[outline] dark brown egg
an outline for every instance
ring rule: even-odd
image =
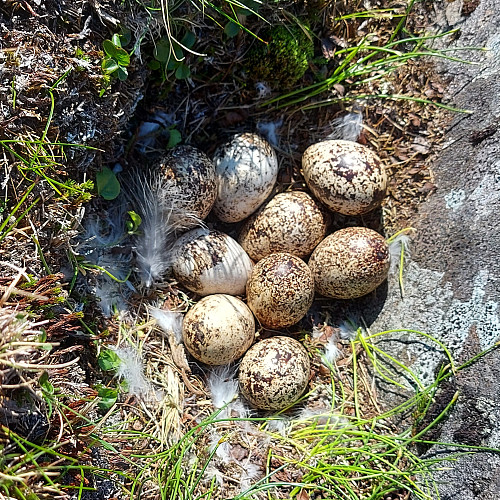
[[[311,272],[306,264],[300,259],[288,253],[276,253],[268,256],[258,262],[254,267],[247,283],[247,304],[263,326],[272,329],[284,328],[293,325],[303,318],[312,304],[314,296],[314,283]]]
[[[362,227],[351,227],[337,231],[329,236],[318,245],[311,256],[309,264],[315,283],[316,292],[331,298],[348,299],[360,297],[369,293],[379,286],[387,277],[390,264],[390,255],[388,246],[385,239],[378,233],[370,229]]]
[[[241,362],[239,370],[239,386],[244,397],[256,408],[267,410],[277,410],[282,409],[292,404],[299,399],[306,389],[310,374],[310,363],[307,351],[298,341],[288,337],[278,336],[260,341],[247,351]]]
[[[303,174],[306,182],[312,193],[332,211],[347,215],[359,215],[367,213],[379,206],[385,196],[387,185],[387,178],[384,166],[376,154],[363,145],[351,141],[329,140],[311,145],[304,153],[302,159]]]

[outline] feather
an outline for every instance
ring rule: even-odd
[[[123,199],[117,199],[106,211],[98,216],[93,214],[86,219],[84,225],[85,230],[76,248],[77,253],[84,256],[86,261],[106,271],[98,274],[91,286],[95,295],[99,300],[99,306],[105,316],[111,316],[117,311],[121,314],[128,310],[127,303],[130,292],[134,290],[132,285],[127,279],[131,271],[131,259],[130,252],[124,244],[127,236],[125,232],[125,204]]]
[[[150,308],[150,313],[155,319],[157,324],[166,335],[170,348],[173,361],[178,369],[185,373],[190,373],[191,371],[186,355],[186,351],[183,344],[182,327],[184,317],[182,313],[169,311],[156,308]]]
[[[322,355],[323,363],[327,366],[332,366],[338,357],[340,356],[341,352],[337,345],[338,340],[337,335],[333,334],[328,338],[328,340],[324,347],[324,354]]]
[[[332,119],[331,125],[333,129],[332,133],[326,138],[330,140],[341,140],[356,141],[359,137],[363,128],[362,113],[349,113],[333,120]]]
[[[282,436],[286,436],[290,430],[290,426],[292,422],[292,417],[285,415],[281,414],[278,416],[274,416],[267,421],[267,426],[266,428],[267,432],[276,433]]]
[[[236,367],[229,365],[219,366],[212,369],[207,381],[208,387],[212,396],[212,403],[215,408],[221,408],[232,403],[238,397],[238,381],[235,377],[236,373]]]
[[[168,334],[172,333],[178,345],[183,342],[182,335],[183,314],[179,312],[175,312],[156,308],[151,308],[150,311],[151,314],[155,319],[158,325],[164,332]]]
[[[145,397],[153,393],[157,400],[160,400],[162,395],[160,391],[156,392],[149,380],[145,377],[142,360],[137,352],[130,347],[124,347],[122,348],[116,348],[115,351],[120,360],[120,364],[117,370],[117,374],[119,378],[125,381],[127,385],[127,389],[129,393],[138,396]]]
[[[322,328],[317,325],[313,325],[311,335],[313,339],[317,339],[324,335],[324,328]]]
[[[243,492],[250,488],[253,484],[257,478],[259,478],[262,474],[262,469],[255,464],[251,462],[245,463],[240,463],[241,468],[240,485],[240,491]]]
[[[127,194],[142,220],[135,243],[136,262],[142,282],[148,288],[164,277],[171,265],[169,252],[179,233],[203,223],[196,216],[185,209],[185,199],[180,193],[174,182],[164,178],[160,170],[146,174],[139,172],[133,173],[128,186]]]
[[[399,281],[401,296],[403,298],[405,294],[403,275],[405,258],[410,258],[410,248],[409,250],[410,237],[405,233],[414,229],[410,228],[407,228],[400,231],[387,240],[389,247],[389,251],[391,259],[390,262],[390,272],[394,273],[399,266]]]
[[[255,85],[255,89],[257,92],[257,98],[260,99],[264,98],[271,94],[272,90],[269,85],[265,82],[257,82]]]
[[[279,139],[277,131],[283,124],[283,120],[281,119],[274,122],[259,122],[257,125],[257,129],[260,134],[264,136],[267,140],[273,147],[277,147],[279,143]]]
[[[99,306],[105,316],[110,317],[116,312],[122,316],[128,309],[127,303],[133,288],[128,281],[122,282],[127,279],[130,269],[130,258],[125,255],[118,255],[106,254],[98,261],[100,266],[113,276],[113,278],[104,273],[97,276],[94,293],[99,300]]]
[[[221,436],[215,429],[212,433],[210,441],[209,450],[211,452],[215,451],[217,458],[221,460],[223,464],[227,465],[228,464],[233,461],[231,454],[231,444]]]
[[[221,488],[224,484],[224,474],[214,465],[212,460],[205,469],[205,473],[202,480],[204,484],[210,484],[215,477],[216,484]]]
[[[170,264],[166,252],[171,239],[174,235],[174,229],[169,222],[169,214],[164,207],[162,188],[162,184],[157,176],[151,179],[137,177],[135,194],[136,209],[141,218],[140,233],[135,240],[136,250],[136,260],[142,282],[148,287],[165,274]]]
[[[304,423],[308,425],[315,424],[319,428],[328,429],[326,428],[335,429],[340,429],[348,426],[348,420],[340,415],[332,413],[331,407],[324,407],[314,408],[304,407],[297,416],[297,422]]]
[[[90,255],[94,252],[98,252],[104,249],[119,245],[125,237],[125,230],[124,226],[125,220],[125,212],[126,206],[123,199],[119,198],[111,205],[107,211],[99,215],[93,214],[86,218],[84,226],[85,230],[77,247],[78,252],[86,255]]]
[[[356,321],[353,319],[348,319],[339,325],[340,336],[342,339],[351,341],[355,340],[358,334],[358,329],[356,326]]]
[[[401,253],[403,250],[405,259],[410,257],[410,251],[409,247],[411,238],[406,234],[401,233],[391,240],[389,244],[389,250],[391,258],[391,272],[394,272],[398,267],[400,263],[401,259]]]

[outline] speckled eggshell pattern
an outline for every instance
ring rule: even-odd
[[[214,366],[228,364],[241,357],[253,343],[255,335],[255,325],[254,318],[250,310],[242,301],[235,297],[223,294],[218,294],[204,297],[188,311],[184,318],[182,332],[185,346],[192,356],[203,363]]]
[[[221,293],[233,295],[243,295],[253,267],[253,263],[243,248],[232,238],[226,234],[216,230],[210,230],[206,228],[196,228],[186,233],[179,238],[174,245],[171,252],[173,273],[177,280],[190,290],[201,295]]]
[[[264,258],[255,265],[247,284],[247,301],[248,305],[263,326],[272,329],[284,328],[293,325],[303,318],[312,304],[314,296],[314,283],[311,272],[303,260],[288,253],[275,253]]]
[[[209,157],[201,151],[191,146],[185,145],[176,147],[169,151],[160,164],[160,168],[164,173],[166,179],[170,182],[175,183],[179,193],[179,200],[181,207],[185,207],[186,211],[195,216],[201,219],[205,219],[211,210],[216,198],[217,193],[215,173],[215,166]]]
[[[217,186],[217,195],[213,210],[215,214],[221,221],[230,223],[241,221],[255,212],[271,193],[276,182],[278,173],[278,163],[276,154],[270,144],[257,134],[249,133],[237,134],[227,143],[217,149],[214,156],[214,162],[216,170]]]
[[[241,362],[239,370],[239,384],[241,393],[254,407],[265,410],[280,410],[292,404],[299,399],[306,389],[310,374],[310,363],[307,351],[298,341],[288,337],[278,336],[259,341],[246,353]]]
[[[302,160],[303,175],[308,186],[314,195],[332,211],[347,215],[359,215],[367,213],[379,206],[386,194],[387,180],[385,169],[378,156],[365,146],[351,141],[335,140],[330,140],[314,144],[305,150]]]
[[[287,252],[301,258],[307,257],[322,240],[326,235],[329,221],[329,217],[326,210],[321,207],[308,193],[296,191],[277,194],[274,198],[263,207],[242,228],[239,238],[239,242],[253,260],[257,261],[273,253],[280,252]]]
[[[368,294],[380,285],[387,277],[390,264],[390,255],[388,246],[384,238],[373,230],[362,227],[349,227],[335,232],[317,246],[309,261],[309,266],[313,275],[317,292],[328,297],[342,299],[352,299]]]

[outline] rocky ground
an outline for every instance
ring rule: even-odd
[[[459,29],[460,36],[450,47],[485,47],[489,50],[468,55],[477,65],[459,66],[448,63],[439,65],[439,72],[448,82],[445,95],[458,106],[474,112],[469,116],[454,116],[445,132],[445,139],[433,164],[436,192],[419,206],[419,214],[412,224],[417,230],[410,262],[406,271],[406,295],[402,302],[395,287],[391,287],[383,308],[372,326],[375,330],[402,327],[431,332],[453,349],[453,353],[461,363],[497,344],[500,333],[500,324],[498,308],[499,286],[497,215],[499,206],[499,183],[500,151],[498,147],[498,128],[500,109],[494,96],[498,95],[500,62],[498,25],[500,21],[498,9],[494,1],[482,0],[470,15],[465,16],[464,12],[469,3],[457,1],[435,5],[437,27]],[[458,391],[458,401],[434,439],[495,448],[499,445],[499,421],[498,390],[499,360],[497,352],[493,352],[462,372],[438,394],[433,414],[439,413]],[[490,499],[499,496],[498,472],[500,463],[497,454],[484,453],[473,456],[465,456],[448,464],[449,468],[437,474],[441,499]],[[435,350],[413,344],[405,336],[404,345],[393,348],[430,380],[443,359]],[[443,447],[435,446],[426,453],[437,455],[443,453]]]

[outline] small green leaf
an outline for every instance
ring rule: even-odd
[[[113,34],[113,35],[111,40],[113,44],[114,44],[116,48],[120,48],[122,47],[120,37],[121,36],[117,33]]]
[[[100,195],[106,200],[112,200],[116,198],[120,193],[120,184],[113,171],[106,167],[96,174],[96,181],[98,193]]]
[[[104,40],[103,44],[103,48],[105,52],[110,58],[114,58],[116,54],[117,50],[117,48],[115,44],[110,40]]]
[[[189,77],[191,73],[190,69],[186,64],[182,63],[180,63],[175,72],[175,77],[178,79],[185,79]]]
[[[190,31],[186,31],[186,32],[181,41],[181,44],[185,47],[189,49],[193,47],[195,43],[196,39],[196,38],[195,34]]]
[[[42,343],[44,344],[40,345],[40,348],[45,351],[51,351],[53,348],[53,344],[49,343]]]
[[[121,45],[123,47],[127,46],[131,41],[132,37],[132,33],[131,30],[123,26],[118,34],[120,39]]]
[[[43,328],[41,328],[41,332],[38,338],[38,342],[43,343],[45,343],[47,339],[47,334],[45,329]]]
[[[240,0],[241,3],[247,7],[247,9],[245,9],[240,7],[236,7],[237,12],[244,15],[248,16],[254,14],[256,14],[259,10],[261,6],[261,3],[254,0]]]
[[[184,53],[181,47],[175,44],[174,43],[173,50],[174,48],[175,60],[177,61],[181,61],[185,59]]]
[[[98,364],[101,369],[105,371],[115,371],[119,367],[121,363],[121,359],[119,357],[116,352],[109,349],[102,349],[98,357]]]
[[[106,58],[102,60],[101,66],[103,71],[107,74],[111,74],[116,71],[119,67],[115,60],[114,60],[110,58]]]
[[[130,56],[126,50],[121,48],[117,48],[116,53],[113,57],[117,63],[121,66],[128,66],[130,63]]]
[[[148,67],[152,70],[157,70],[161,68],[161,65],[159,61],[157,60],[151,60],[150,62],[149,60]]]
[[[130,220],[126,221],[126,225],[128,233],[135,233],[138,229],[140,225],[142,222],[142,218],[134,211],[129,211],[126,213],[130,216]]]
[[[110,86],[111,81],[111,77],[110,74],[104,73],[102,78],[101,81],[101,88],[99,92],[99,97],[102,97],[106,91]]]
[[[173,128],[169,130],[170,135],[169,140],[167,146],[167,148],[172,148],[174,147],[182,141],[182,137],[180,132],[177,129]]]
[[[100,399],[98,403],[98,408],[103,411],[107,411],[116,403],[118,395],[117,389],[104,387],[100,387],[98,390],[98,396]]]
[[[235,22],[231,21],[230,21],[225,25],[224,29],[224,33],[230,38],[234,37],[240,33],[240,28]]]
[[[128,77],[128,73],[127,69],[121,66],[120,65],[117,71],[117,76],[120,81],[125,81]]]
[[[172,59],[169,60],[166,66],[167,71],[171,71],[177,68],[181,63],[172,58]]]
[[[156,45],[154,52],[154,56],[157,61],[162,62],[167,62],[171,55],[171,44],[167,38],[161,38]]]
[[[48,374],[45,370],[40,377],[39,380],[39,384],[43,391],[48,394],[53,395],[55,391],[54,387],[50,381],[49,380]]]

